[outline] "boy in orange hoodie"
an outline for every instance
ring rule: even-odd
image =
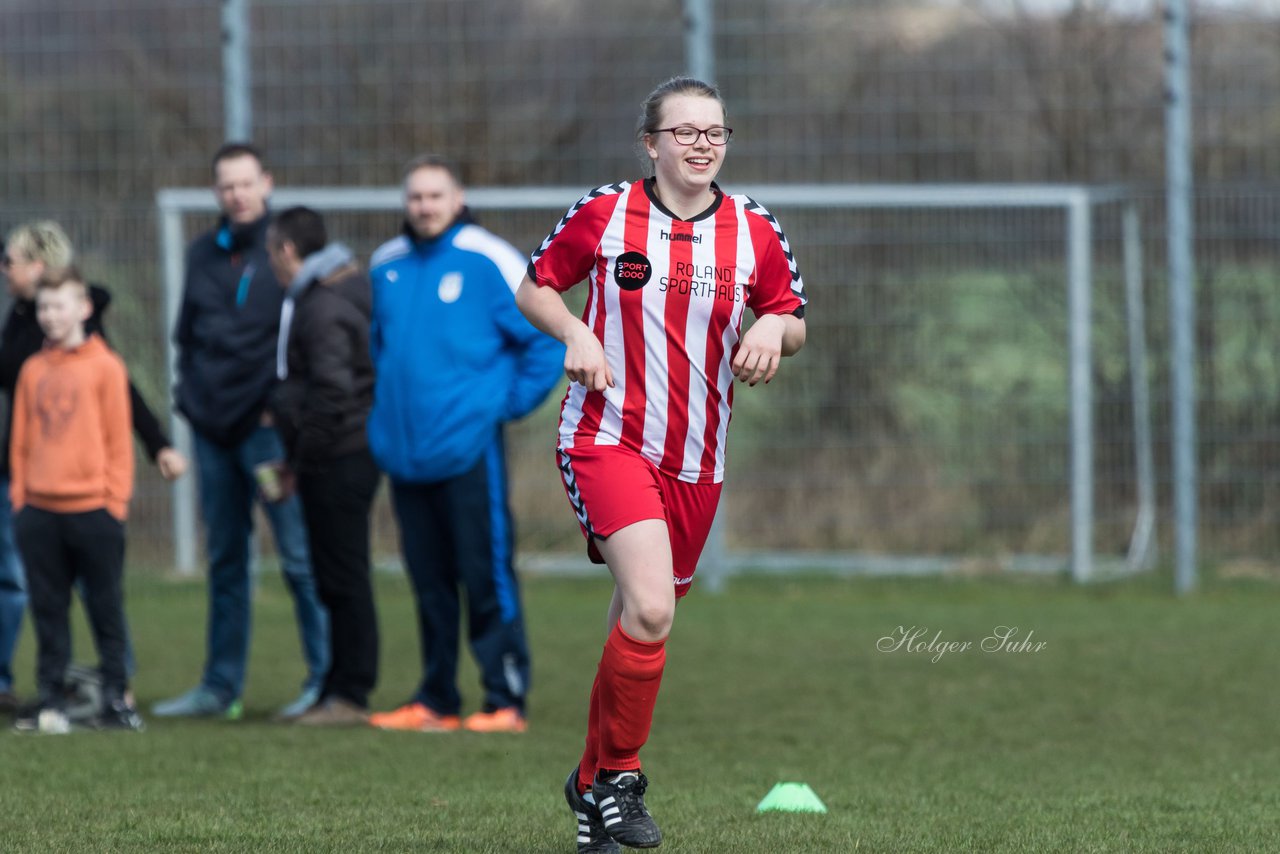
[[[95,334],[86,336],[84,324],[93,310],[85,280],[73,267],[51,272],[37,287],[37,319],[46,337],[44,349],[23,364],[14,395],[10,460],[15,537],[28,575],[29,599],[37,636],[37,707],[18,717],[17,728],[65,733],[69,728],[63,711],[64,679],[70,655],[69,608],[75,579],[83,579],[85,604],[95,636],[103,682],[102,708],[96,723],[103,728],[141,730],[142,720],[126,700],[125,639],[122,581],[125,542],[124,523],[133,485],[133,456],[127,373],[122,360]]]

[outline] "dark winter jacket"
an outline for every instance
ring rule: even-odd
[[[228,447],[245,440],[258,425],[275,381],[275,354],[283,292],[268,263],[266,241],[269,214],[246,226],[233,226],[225,219],[214,229],[197,238],[188,249],[183,301],[174,334],[178,357],[175,405],[197,433],[210,441]]]
[[[367,448],[365,423],[372,405],[374,380],[369,341],[372,296],[368,276],[354,264],[352,256],[346,252],[330,254],[330,263],[313,272],[289,292],[296,300],[285,346],[287,372],[273,393],[271,409],[286,449],[286,459],[293,471],[322,471],[324,462]]]
[[[0,336],[0,388],[10,406],[21,367],[30,356],[41,350],[45,338],[37,321],[35,301],[14,299]],[[171,442],[155,415],[130,380],[129,389],[133,429],[143,444],[150,459],[154,460],[159,451],[170,446]],[[108,340],[103,325],[103,317],[111,301],[111,294],[100,285],[91,285],[89,290],[94,311],[85,325],[86,335],[97,334]],[[9,472],[10,415],[3,419],[3,458],[0,462],[0,473],[7,477]]]

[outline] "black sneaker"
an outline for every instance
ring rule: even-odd
[[[13,728],[15,732],[24,733],[67,734],[72,730],[72,723],[62,709],[52,704],[36,701],[20,708],[15,717]]]
[[[145,730],[145,723],[135,708],[123,699],[115,699],[104,706],[94,722],[96,728],[102,730],[119,730],[140,732]]]
[[[93,726],[105,702],[101,674],[97,668],[83,665],[70,664],[65,673],[63,683],[63,694],[60,705],[73,725]]]
[[[615,840],[623,845],[634,848],[653,848],[661,845],[662,833],[645,807],[643,798],[648,782],[644,774],[637,771],[621,773],[606,782],[597,776],[593,783],[593,794],[607,833]]]
[[[577,819],[577,854],[618,854],[620,847],[605,830],[600,811],[594,802],[593,793],[579,794],[577,782],[578,769],[574,768],[566,781],[564,791],[566,800]]]
[[[0,691],[0,714],[6,714],[15,715],[21,709],[22,705],[17,695],[10,690]]]

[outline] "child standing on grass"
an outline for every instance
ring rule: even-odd
[[[85,324],[93,310],[84,278],[72,267],[49,271],[36,290],[37,318],[46,338],[44,349],[23,364],[14,396],[10,461],[15,535],[28,578],[29,598],[37,636],[37,704],[18,718],[16,728],[63,732],[69,728],[62,707],[70,649],[69,607],[74,583],[80,579],[99,657],[103,683],[102,707],[96,722],[100,728],[142,730],[142,720],[126,698],[125,631],[122,584],[126,513],[133,486],[133,458],[127,372],[121,359],[96,334],[86,335]]]

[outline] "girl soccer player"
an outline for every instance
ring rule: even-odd
[[[657,847],[663,836],[644,805],[645,779],[638,754],[648,737],[677,600],[687,593],[714,517],[724,474],[725,440],[735,379],[753,385],[772,380],[782,356],[795,354],[805,341],[803,284],[786,238],[773,216],[747,196],[725,194],[715,183],[731,134],[717,88],[697,80],[677,77],[660,85],[645,101],[637,132],[643,161],[653,167],[650,179],[596,188],[577,202],[533,255],[516,301],[532,324],[566,344],[565,371],[571,383],[563,403],[559,429],[558,461],[567,493],[584,534],[592,561],[606,563],[616,583],[608,614],[609,633],[592,687],[585,752],[566,782],[565,796],[578,819],[578,852],[617,852],[619,843],[636,848]],[[572,316],[559,295],[585,278],[591,289],[582,319]],[[750,308],[757,320],[741,334],[743,309]]]

